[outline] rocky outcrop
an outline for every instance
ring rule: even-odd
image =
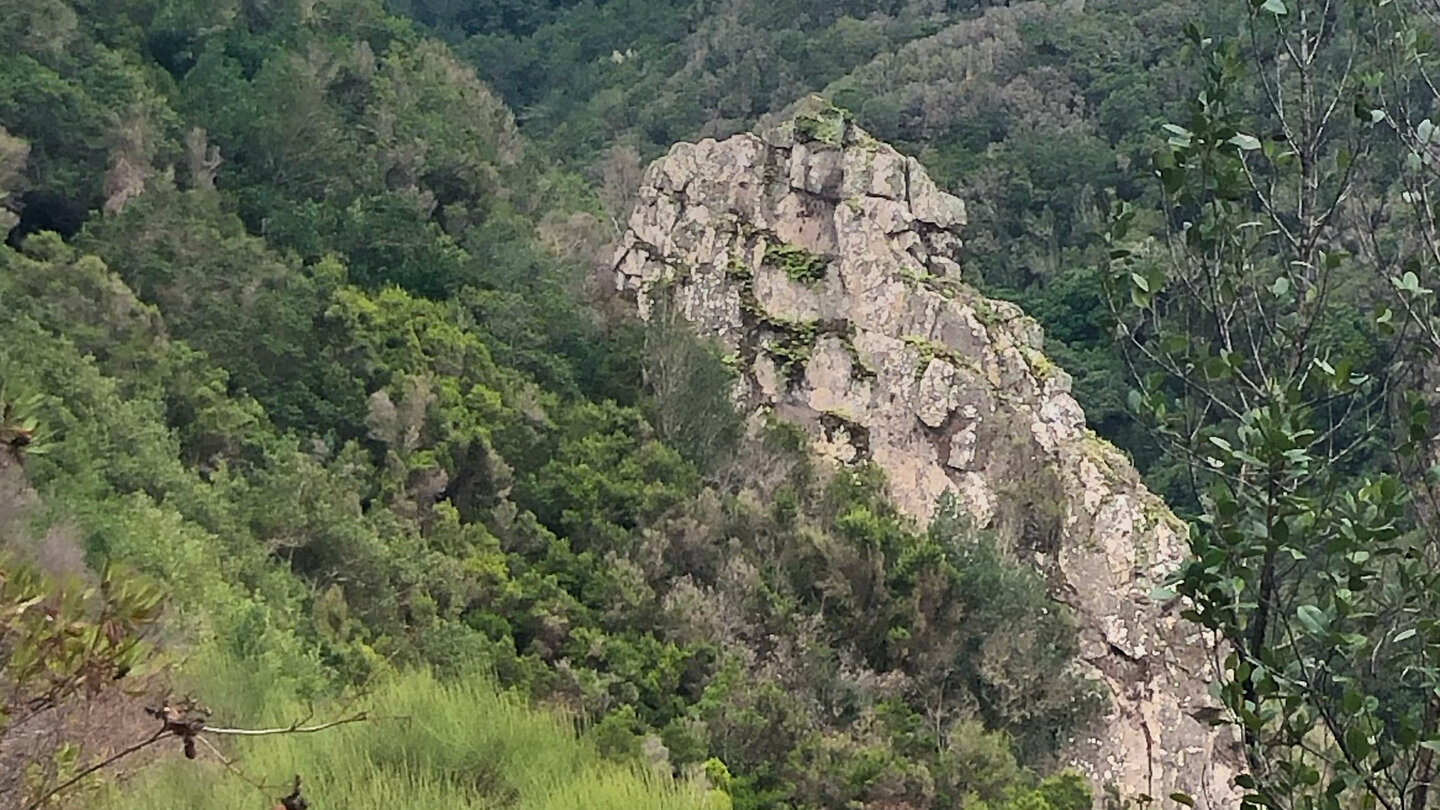
[[[1142,484],[1124,456],[1088,431],[1065,372],[1045,360],[1040,327],[1012,304],[985,299],[960,281],[960,235],[966,216],[962,201],[940,191],[917,162],[866,135],[843,113],[816,99],[802,104],[791,121],[764,134],[678,145],[649,168],[615,264],[617,285],[632,295],[643,317],[663,295],[703,332],[715,335],[732,348],[742,373],[737,398],[754,413],[768,412],[807,427],[822,452],[840,464],[871,460],[886,471],[895,503],[922,522],[930,517],[940,494],[952,491],[979,523],[995,527],[1050,577],[1056,597],[1072,607],[1081,629],[1083,663],[1110,688],[1112,711],[1068,744],[1067,760],[1125,797],[1190,792],[1202,807],[1230,807],[1238,801],[1230,785],[1234,764],[1227,739],[1199,719],[1207,714],[1206,651],[1186,623],[1150,600],[1149,593],[1183,554],[1183,527]]]

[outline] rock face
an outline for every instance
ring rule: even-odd
[[[963,202],[940,191],[919,165],[855,127],[843,112],[814,99],[801,104],[793,120],[762,135],[679,144],[649,168],[616,261],[616,284],[634,298],[643,318],[665,296],[701,331],[718,337],[735,351],[742,374],[736,397],[754,413],[768,412],[808,428],[822,453],[842,464],[871,460],[886,471],[896,505],[924,523],[943,492],[953,492],[979,524],[993,526],[1049,577],[1055,596],[1073,609],[1081,630],[1081,659],[1110,688],[1112,712],[1069,742],[1065,759],[1088,774],[1100,790],[1162,798],[1175,790],[1190,793],[1203,808],[1229,808],[1239,803],[1230,781],[1237,763],[1230,741],[1205,724],[1207,652],[1185,621],[1153,604],[1147,594],[1182,557],[1184,527],[1147,491],[1124,456],[1088,431],[1066,374],[1042,355],[1042,330],[1013,304],[987,300],[960,282],[959,252]]]

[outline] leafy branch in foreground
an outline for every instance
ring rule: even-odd
[[[44,797],[53,794],[46,785],[59,781],[74,751],[38,730],[74,700],[91,700],[124,685],[142,680],[142,669],[155,661],[155,651],[148,638],[158,619],[162,603],[160,591],[108,566],[94,585],[76,581],[59,581],[11,558],[0,558],[0,755],[0,795],[20,795],[23,789]]]
[[[1405,138],[1386,141],[1380,122],[1408,120],[1405,111],[1376,109],[1381,89],[1422,68],[1413,44],[1407,56],[1391,47],[1409,24],[1391,4],[1267,0],[1245,4],[1244,22],[1234,38],[1210,37],[1189,25],[1190,51],[1202,64],[1204,83],[1183,124],[1170,124],[1153,164],[1164,193],[1165,238],[1151,241],[1131,233],[1135,211],[1118,205],[1110,234],[1110,300],[1137,389],[1130,400],[1202,490],[1202,513],[1191,529],[1190,558],[1173,579],[1173,595],[1185,598],[1185,616],[1216,636],[1218,697],[1242,741],[1248,772],[1235,779],[1247,807],[1305,810],[1351,807],[1420,810],[1428,805],[1440,743],[1440,586],[1429,484],[1430,398],[1420,385],[1435,363],[1433,280],[1440,265],[1422,235],[1433,232],[1434,210],[1414,211],[1427,225],[1415,232],[1393,214],[1392,201],[1413,202],[1416,186],[1395,188],[1386,157],[1407,149]]]

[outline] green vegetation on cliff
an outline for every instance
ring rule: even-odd
[[[1070,664],[1077,646],[1069,619],[1047,598],[1043,581],[955,516],[916,528],[886,504],[874,471],[813,468],[793,434],[742,435],[723,395],[730,377],[715,352],[672,324],[667,335],[635,324],[589,279],[589,264],[612,233],[629,164],[617,161],[594,183],[585,165],[555,161],[559,133],[533,138],[473,70],[451,47],[371,0],[0,2],[0,21],[13,43],[0,58],[0,202],[10,237],[0,251],[1,547],[54,576],[89,577],[113,562],[164,593],[164,612],[136,629],[156,646],[142,668],[103,661],[104,687],[43,706],[44,739],[0,724],[0,785],[25,804],[154,731],[143,706],[171,686],[207,704],[215,724],[287,727],[312,711],[319,722],[367,706],[372,719],[305,735],[206,738],[191,762],[169,736],[124,763],[122,782],[103,775],[64,794],[100,807],[272,805],[297,771],[316,806],[547,806],[707,807],[980,806],[1075,810],[1089,805],[1087,785],[1053,768],[1056,747],[1104,701]],[[789,251],[772,257],[802,282],[824,275],[821,260]],[[0,681],[11,687],[29,658],[0,645]],[[61,722],[72,706],[93,707],[91,726]],[[666,11],[656,8],[650,31],[666,36]],[[522,27],[523,3],[496,17]]]

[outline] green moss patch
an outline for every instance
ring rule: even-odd
[[[823,279],[828,269],[829,262],[824,258],[792,243],[778,243],[767,246],[764,255],[766,261],[784,271],[788,277],[800,283],[813,284]]]
[[[796,114],[794,121],[794,129],[797,140],[816,142],[838,147],[843,145],[851,117],[848,112],[834,106]]]

